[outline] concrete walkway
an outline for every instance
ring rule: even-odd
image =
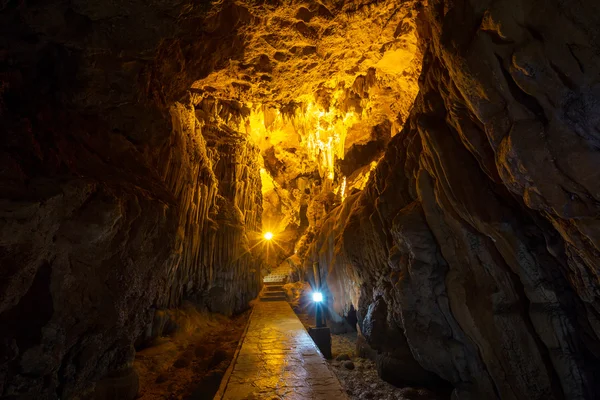
[[[347,398],[338,381],[328,367],[324,358],[287,302],[280,301],[276,302],[259,302],[255,305],[248,328],[239,352],[234,360],[230,375],[225,377],[220,390],[215,399],[232,400],[270,400],[274,399],[297,400],[335,400]]]

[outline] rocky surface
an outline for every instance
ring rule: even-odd
[[[224,46],[220,56],[228,57],[233,33],[205,33],[197,21],[207,10],[187,4],[132,2],[123,7],[101,1],[64,3],[51,1],[42,3],[2,3],[0,21],[2,27],[0,124],[2,133],[0,193],[0,396],[55,398],[113,397],[115,389],[126,398],[136,394],[138,379],[131,367],[134,354],[133,342],[145,331],[161,336],[160,318],[153,317],[154,310],[179,305],[183,299],[194,300],[199,307],[227,314],[244,310],[260,288],[260,260],[249,250],[261,225],[261,190],[257,147],[238,133],[198,119],[193,94],[184,95],[194,79],[212,68],[205,58],[199,70],[199,56],[209,44],[205,41],[195,42],[199,35],[217,36],[211,51]]]
[[[456,397],[523,399],[598,398],[599,345],[598,290],[600,168],[598,127],[600,7],[593,0],[563,1],[478,0],[278,2],[223,1],[214,4],[185,1],[43,1],[0,3],[0,270],[0,396],[52,398],[110,397],[116,389],[132,398],[140,381],[132,368],[135,342],[149,342],[165,333],[164,309],[190,299],[199,307],[226,314],[243,310],[259,290],[264,250],[260,230],[274,229],[272,267],[287,257],[298,276],[318,260],[330,290],[334,322],[357,310],[361,350],[374,359],[380,376],[396,384],[451,385]]]
[[[264,167],[261,173],[263,188],[263,228],[274,233],[277,245],[267,263],[274,268],[301,248],[319,226],[325,214],[351,190],[364,187],[372,163],[378,160],[391,136],[397,133],[408,114],[417,91],[417,80],[420,70],[415,21],[419,6],[416,1],[348,2],[291,1],[285,4],[236,2],[237,12],[244,13],[246,22],[239,25],[239,39],[244,51],[239,58],[232,59],[227,68],[219,68],[193,84],[194,92],[206,99],[227,99],[238,112],[238,118],[221,118],[221,122],[238,131],[245,131],[260,148]],[[211,12],[224,13],[229,3],[216,4]]]
[[[332,361],[331,366],[344,388],[349,399],[354,400],[366,400],[370,399],[385,400],[435,400],[444,399],[425,389],[419,389],[407,387],[399,388],[389,383],[382,380],[378,375],[377,367],[374,361],[362,358],[355,358],[354,361]],[[349,369],[348,365],[352,365]]]
[[[382,379],[379,373],[377,363],[357,347],[357,333],[355,329],[345,333],[336,333],[332,331],[331,340],[331,350],[333,358],[327,361],[330,367],[340,382],[348,398],[354,400],[376,399],[381,400],[432,400],[445,399],[449,397],[447,387],[442,393],[437,394],[428,389],[416,387],[396,386]],[[293,307],[296,313],[306,329],[315,326],[315,312],[310,306],[311,301],[303,307]],[[304,289],[302,293],[308,293]]]
[[[210,313],[199,313],[194,305],[185,302],[181,308],[160,312],[169,315],[171,323],[168,334],[158,339],[150,346],[138,352],[134,364],[139,376],[139,398],[143,400],[154,400],[187,398],[212,399],[217,392],[222,378],[232,361],[240,339],[247,325],[250,310],[232,318]]]
[[[334,298],[332,306],[342,315],[352,303],[357,309],[361,332],[389,381],[401,382],[418,365],[453,385],[456,398],[551,399],[590,399],[598,397],[599,336],[598,321],[598,211],[600,163],[597,108],[598,88],[598,3],[579,1],[576,8],[566,8],[562,2],[433,1],[425,8],[420,26],[424,58],[419,94],[404,130],[393,139],[364,191],[346,200],[324,224],[311,250],[312,261],[319,260]]]

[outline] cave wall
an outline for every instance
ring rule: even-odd
[[[351,196],[330,215],[313,244],[308,262],[319,261],[333,298],[331,305],[341,315],[353,305],[357,310],[362,337],[377,354],[379,371],[386,379],[401,384],[436,384],[429,371],[453,386],[456,398],[549,399],[590,399],[599,397],[600,340],[598,290],[600,170],[598,100],[600,94],[599,25],[600,6],[594,1],[559,2],[458,0],[451,2],[431,0],[424,9],[418,22],[424,62],[419,84],[420,91],[404,129],[392,141],[363,192]],[[423,368],[415,371],[414,360]]]
[[[4,2],[0,7],[0,130],[2,138],[0,155],[0,398],[86,398],[102,392],[111,398],[111,381],[135,390],[136,378],[130,369],[134,354],[133,343],[151,325],[155,308],[175,307],[186,298],[204,307],[227,314],[243,310],[260,289],[260,261],[249,250],[252,232],[260,229],[261,196],[257,149],[238,133],[196,120],[194,96],[187,92],[194,80],[235,57],[236,24],[245,17],[234,4],[225,5],[214,18],[221,22],[217,28],[205,25],[206,4],[134,1],[123,4],[98,1]]]

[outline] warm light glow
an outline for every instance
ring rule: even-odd
[[[321,292],[313,292],[312,297],[313,301],[316,302],[322,302],[323,300],[323,296]]]
[[[266,240],[271,240],[273,238],[273,234],[270,232],[265,232],[267,233],[263,233],[265,234],[263,235]]]
[[[317,163],[320,176],[328,179],[333,180],[335,176],[334,169],[334,161],[336,156],[342,160],[344,157],[344,147],[346,134],[350,126],[358,121],[358,116],[353,112],[348,112],[344,113],[332,107],[329,111],[325,111],[317,106],[313,102],[309,102],[304,113],[304,118],[308,129],[305,132],[304,142],[310,159]]]
[[[345,142],[348,130],[361,119],[359,115],[353,111],[342,111],[334,106],[343,95],[344,90],[337,90],[332,95],[332,105],[327,111],[318,104],[312,94],[295,100],[301,105],[292,114],[285,116],[277,109],[265,106],[248,106],[252,110],[248,119],[240,122],[239,130],[248,132],[262,152],[275,146],[275,152],[286,146],[295,146],[302,147],[309,159],[317,167],[320,177],[333,182],[335,175],[335,158],[343,159],[345,152]],[[268,183],[262,188],[264,194],[273,186]]]
[[[347,181],[345,176],[344,176],[341,184],[340,191],[340,195],[343,203],[344,199],[345,201],[346,193],[346,187]]]

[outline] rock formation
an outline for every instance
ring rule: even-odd
[[[194,15],[166,4],[131,3],[129,7],[112,7],[99,1],[64,4],[3,4],[1,24],[6,30],[3,58],[1,117],[2,121],[2,218],[0,224],[0,395],[59,398],[88,397],[104,384],[95,385],[106,376],[121,376],[135,386],[135,374],[129,372],[134,353],[133,344],[145,331],[161,333],[152,327],[153,310],[176,306],[185,298],[213,311],[229,314],[245,309],[259,291],[261,257],[250,250],[261,224],[262,202],[257,148],[243,135],[198,118],[194,96],[180,90],[191,86],[190,74],[201,73],[190,65],[188,71],[176,75],[179,51],[194,51],[193,30],[178,23],[193,25]],[[215,114],[225,107],[214,103]]]
[[[210,3],[159,1],[110,2],[49,0],[44,2],[3,2],[0,6],[0,214],[0,396],[19,398],[110,398],[117,386],[133,397],[137,382],[131,366],[135,345],[161,334],[164,312],[186,300],[204,309],[231,315],[244,309],[260,290],[261,269],[287,260],[308,270],[318,261],[329,289],[333,321],[357,310],[361,352],[376,359],[380,375],[392,383],[439,387],[462,399],[592,399],[599,396],[600,325],[598,297],[600,173],[599,138],[600,6],[594,0],[562,1],[475,0],[254,2],[241,0]],[[266,256],[260,240],[265,227],[274,231],[274,254]]]
[[[312,260],[328,266],[327,280],[339,314],[351,304],[358,306],[359,325],[367,343],[377,350],[382,372],[395,381],[429,381],[429,371],[453,385],[456,398],[540,399],[545,398],[591,399],[598,396],[598,303],[595,293],[598,287],[598,217],[599,171],[597,99],[598,95],[598,6],[592,2],[578,2],[579,9],[565,7],[561,2],[456,2],[431,1],[423,10],[420,35],[425,58],[416,103],[402,132],[393,138],[364,191],[351,197],[329,217],[312,248]],[[409,352],[423,369],[421,376],[409,377],[414,365]]]

